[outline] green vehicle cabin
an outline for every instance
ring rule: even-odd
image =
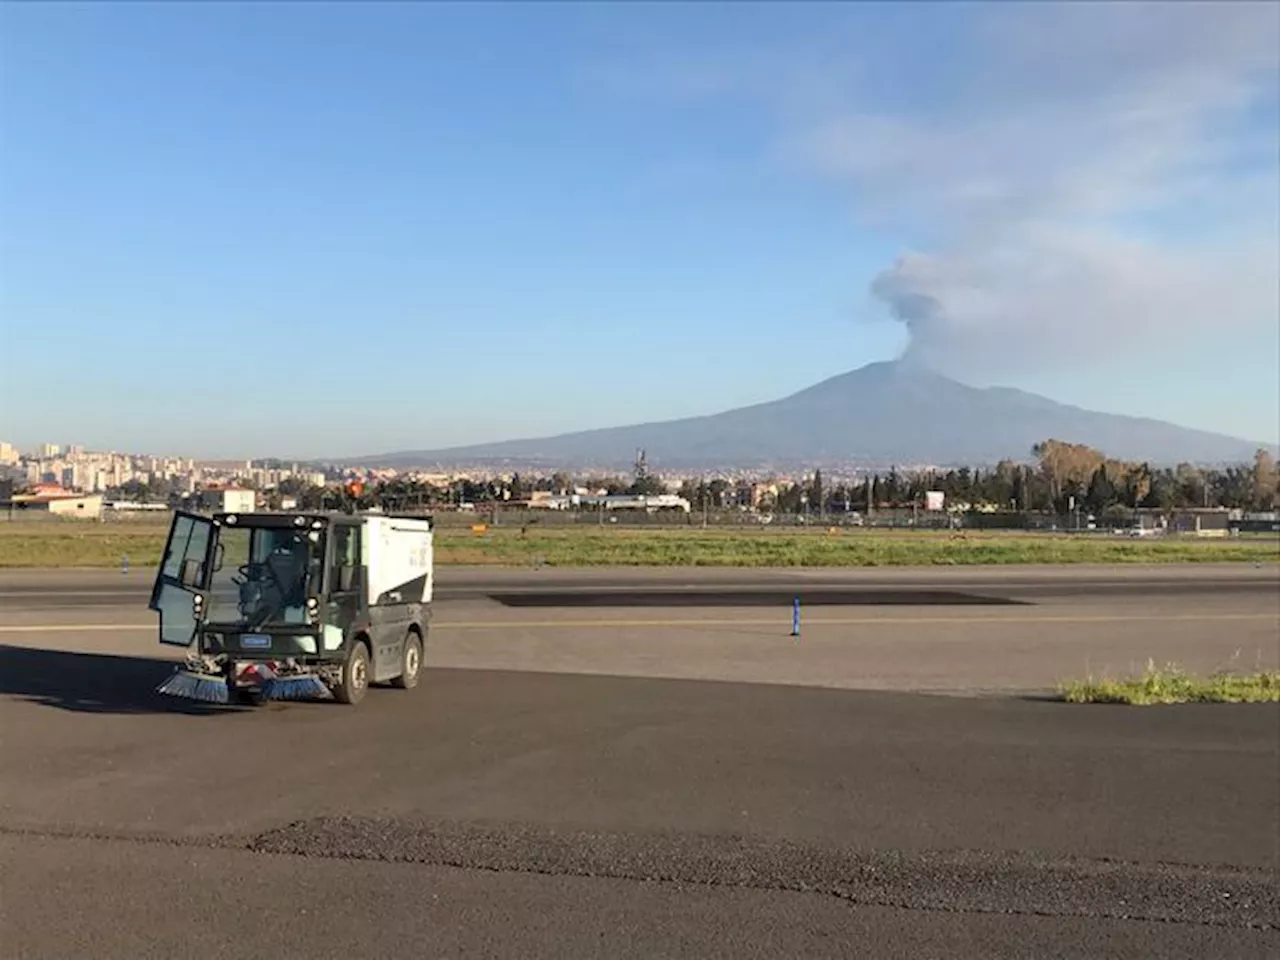
[[[201,515],[176,512],[148,606],[159,615],[159,642],[190,649],[186,664],[159,688],[164,693],[215,702],[240,702],[253,698],[286,699],[334,698],[349,705],[361,701],[371,683],[389,683],[406,689],[418,685],[433,593],[433,524],[430,518],[381,514],[267,513]]]

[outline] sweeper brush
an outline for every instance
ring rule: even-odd
[[[303,674],[300,675],[276,676],[266,681],[260,689],[262,697],[269,700],[297,700],[332,699],[332,693],[326,684],[317,676]]]
[[[220,675],[197,672],[185,669],[179,669],[157,687],[157,693],[212,703],[227,704],[230,699],[229,689],[225,678]]]

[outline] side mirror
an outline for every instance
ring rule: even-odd
[[[339,568],[338,583],[338,588],[339,592],[348,592],[353,589],[355,582],[356,568],[353,566],[344,566]]]
[[[224,555],[225,552],[223,543],[217,543],[215,546],[213,562],[213,568],[214,572],[220,571],[223,567]]]
[[[183,587],[193,587],[198,585],[200,580],[201,566],[201,561],[194,559],[186,559],[183,563],[180,574],[180,582]]]

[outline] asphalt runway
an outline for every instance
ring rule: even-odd
[[[291,702],[249,709],[203,707],[154,695],[174,655],[157,644],[141,573],[0,572],[0,954],[6,957],[420,957],[1273,956],[1280,952],[1280,708],[1262,706],[1079,707],[1042,696],[1061,677],[1175,660],[1193,669],[1276,664],[1280,643],[1280,581],[1275,568],[1201,567],[824,571],[442,571],[424,681],[416,691],[376,690],[357,708]],[[802,597],[802,636],[789,636],[793,596]]]
[[[1064,678],[1140,671],[1149,661],[1176,662],[1193,671],[1280,666],[1276,635],[1280,614],[1280,574],[1276,566],[1199,565],[1183,567],[1083,567],[878,569],[849,571],[684,569],[510,570],[441,569],[427,659],[429,666],[810,685],[854,689],[949,693],[1049,692]],[[151,657],[176,654],[157,645],[154,617],[146,608],[147,573],[0,571],[0,643]],[[792,639],[792,599],[801,599],[801,636]]]

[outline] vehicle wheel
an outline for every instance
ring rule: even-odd
[[[423,655],[423,645],[421,639],[415,630],[409,630],[404,640],[400,675],[391,681],[392,685],[401,689],[409,689],[417,686],[419,682]]]
[[[352,705],[358,704],[365,697],[369,684],[369,649],[366,643],[362,640],[356,642],[342,669],[339,681],[333,688],[334,697],[340,703]]]

